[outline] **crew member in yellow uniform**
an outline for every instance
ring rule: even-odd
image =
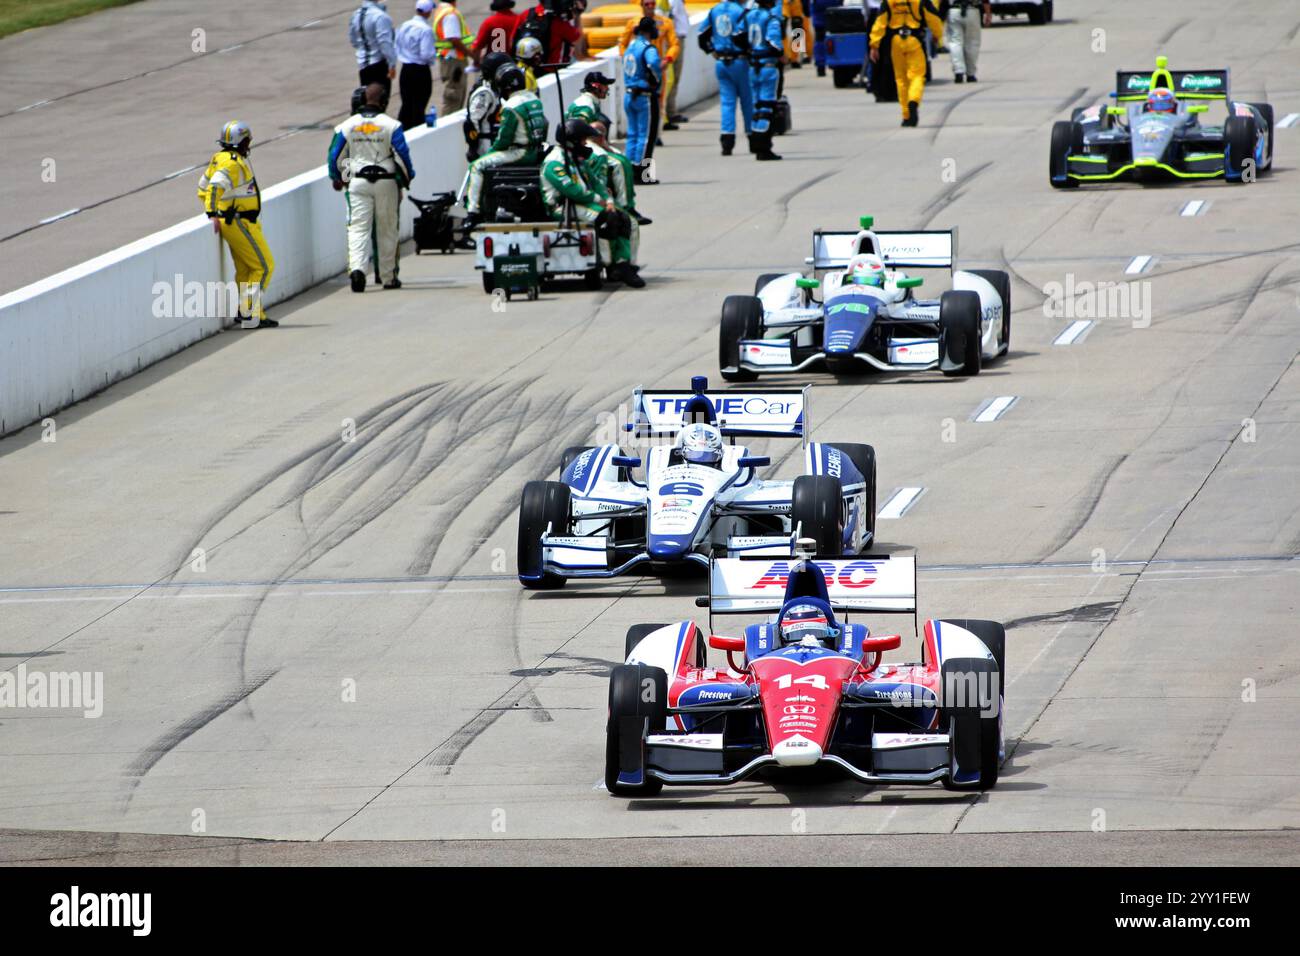
[[[880,13],[874,21],[869,40],[871,62],[878,62],[880,43],[885,40],[889,42],[899,101],[903,116],[902,126],[918,126],[919,108],[925,86],[926,56],[920,35],[926,25],[934,35],[936,47],[943,44],[943,24],[930,0],[884,0]]]
[[[243,122],[232,120],[224,125],[218,144],[221,148],[212,158],[199,182],[198,195],[214,227],[229,246],[234,264],[240,299],[239,310],[243,328],[276,327],[279,323],[266,317],[261,300],[274,270],[274,261],[258,220],[261,208],[260,193],[248,156],[251,145],[251,129]]]

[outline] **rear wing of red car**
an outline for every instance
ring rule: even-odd
[[[905,555],[868,555],[849,557],[812,557],[807,560],[821,572],[825,585],[825,598],[835,611],[887,614],[912,614],[915,626],[917,583],[916,557],[914,553]],[[719,558],[711,560],[709,596],[697,599],[697,605],[709,608],[711,627],[712,614],[774,614],[780,611],[786,599],[791,574],[802,559],[797,557],[749,556],[736,558]]]

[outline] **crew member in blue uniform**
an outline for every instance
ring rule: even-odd
[[[625,92],[624,108],[628,126],[626,145],[626,155],[633,163],[641,165],[645,157],[647,143],[651,130],[652,98],[658,96],[662,80],[662,61],[653,41],[658,37],[658,29],[653,17],[643,17],[634,29],[634,37],[623,58],[624,66]],[[649,182],[648,172],[641,173],[641,182]]]
[[[752,132],[750,136],[750,148],[758,160],[778,160],[782,158],[772,151],[771,121],[776,104],[780,77],[780,63],[784,55],[784,34],[781,16],[773,10],[776,0],[755,0],[755,5],[749,10],[746,20],[746,32],[749,49],[751,95],[753,102]]]
[[[736,0],[721,0],[709,12],[700,30],[699,43],[702,49],[715,56],[715,74],[719,85],[721,104],[721,152],[724,157],[732,155],[736,139],[736,108],[739,101],[747,137],[752,136],[752,100],[747,63],[745,57],[747,46],[745,29],[746,9]]]

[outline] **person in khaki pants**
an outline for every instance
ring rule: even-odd
[[[444,0],[436,9],[433,19],[433,27],[438,63],[439,91],[439,116],[447,116],[464,107],[466,98],[468,83],[466,72],[470,59],[469,45],[473,38],[455,4],[455,0]]]
[[[947,42],[954,74],[954,83],[977,82],[977,70],[982,28],[991,25],[991,8],[989,0],[951,0],[947,15]]]

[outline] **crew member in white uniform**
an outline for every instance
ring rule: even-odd
[[[388,95],[380,84],[373,83],[366,87],[364,107],[335,130],[328,157],[328,171],[336,190],[347,189],[350,282],[353,292],[364,292],[366,285],[366,266],[373,247],[379,275],[385,289],[401,288],[397,273],[398,233],[401,192],[413,179],[415,174],[401,124],[385,113]]]

